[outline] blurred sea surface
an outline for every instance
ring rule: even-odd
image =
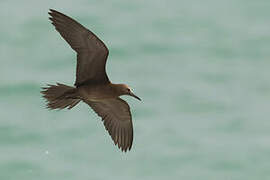
[[[0,35],[0,180],[43,180],[106,179],[131,180],[140,179],[231,180],[270,180],[270,124],[269,117],[270,95],[270,0],[232,0],[222,1],[208,0],[202,1],[190,0],[140,0],[134,1],[114,0],[110,1],[86,0],[70,1],[0,0],[1,34]],[[71,86],[75,79],[76,54],[60,36],[49,22],[47,13],[51,7],[74,18],[91,30],[104,41],[111,51],[107,63],[107,72],[112,82],[129,84],[142,99],[142,103],[131,97],[123,97],[130,104],[133,115],[134,137],[132,151],[123,154],[114,146],[99,117],[85,104],[81,103],[71,110],[51,111],[45,110],[45,101],[41,98],[40,87],[50,83],[60,82]]]

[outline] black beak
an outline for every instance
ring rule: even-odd
[[[130,91],[130,96],[131,96],[141,101],[141,99],[133,93],[131,92]]]

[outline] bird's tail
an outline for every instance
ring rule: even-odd
[[[80,102],[80,100],[77,95],[76,91],[77,89],[73,87],[58,83],[55,85],[48,85],[48,87],[43,87],[41,92],[43,95],[43,96],[47,101],[47,108],[52,109],[63,109],[67,107],[69,109],[73,108],[76,105]]]

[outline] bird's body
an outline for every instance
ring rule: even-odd
[[[66,108],[71,109],[81,101],[82,101],[89,105],[103,120],[106,130],[108,131],[114,142],[123,151],[130,150],[133,142],[133,130],[132,119],[129,105],[118,96],[125,95],[129,95],[141,100],[130,89],[126,84],[115,84],[111,83],[106,73],[106,63],[109,52],[108,49],[100,39],[89,30],[71,18],[61,13],[51,9],[49,13],[51,15],[50,20],[60,34],[77,53],[77,57],[76,78],[75,87],[68,86],[60,83],[43,88],[43,96],[48,102],[47,107],[50,109],[61,109]]]
[[[82,86],[78,88],[78,95],[85,101],[98,101],[106,99],[115,98],[119,97],[121,92],[118,91],[118,86],[120,85],[116,84],[109,83],[107,84],[89,85]]]

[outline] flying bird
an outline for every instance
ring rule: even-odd
[[[50,19],[55,28],[77,54],[76,79],[74,87],[65,85],[57,82],[56,85],[49,85],[47,87],[43,87],[41,92],[47,101],[47,108],[52,109],[62,109],[66,108],[70,109],[77,105],[81,101],[89,105],[101,118],[105,127],[115,144],[120,149],[125,152],[131,149],[133,140],[133,129],[131,112],[128,103],[118,96],[128,95],[140,100],[142,100],[134,94],[128,85],[124,84],[112,84],[106,73],[106,63],[109,51],[105,44],[92,32],[76,21],[64,14],[52,9],[47,13],[50,15],[49,19]]]

